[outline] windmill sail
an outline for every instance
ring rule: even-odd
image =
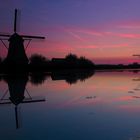
[[[4,34],[0,34],[1,37],[10,37],[11,35]]]
[[[40,36],[36,36],[24,35],[20,35],[24,38],[37,39],[45,39],[45,37]]]
[[[15,9],[15,13],[14,26],[14,31],[16,34],[17,30],[17,9]]]

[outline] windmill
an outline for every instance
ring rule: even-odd
[[[20,106],[18,105],[22,104],[33,103],[45,102],[47,100],[44,98],[36,98],[32,97],[26,87],[26,85],[28,81],[28,75],[26,74],[22,75],[16,75],[18,76],[12,75],[7,75],[3,77],[3,80],[8,84],[8,88],[0,99],[0,106],[3,105],[13,104],[14,105],[15,113],[16,127],[17,129],[20,128],[21,123],[20,122],[21,118],[20,120]],[[7,99],[8,92],[10,96]]]
[[[2,43],[8,51],[7,58],[6,56],[5,62],[6,64],[15,65],[27,65],[28,63],[28,58],[25,51],[24,45],[24,41],[27,40],[28,42],[26,48],[27,48],[29,44],[32,39],[45,39],[45,37],[39,36],[22,35],[19,35],[17,32],[17,14],[18,10],[16,9],[15,9],[14,26],[14,30],[13,28],[14,33],[12,35],[8,34],[0,34],[0,39]],[[8,48],[4,42],[4,40],[8,40],[9,42],[9,46]]]

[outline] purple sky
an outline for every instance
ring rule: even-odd
[[[33,41],[27,51],[28,57],[33,53],[39,53],[44,55],[49,58],[56,57],[63,57],[69,53],[74,53],[80,56],[84,56],[92,60],[96,63],[128,63],[140,60],[131,56],[140,52],[140,0],[1,0],[0,9],[0,32],[5,33],[12,33],[13,27],[14,11],[15,7],[21,10],[20,23],[20,29],[19,33],[33,35],[39,35],[46,36],[46,41]],[[0,55],[5,57],[7,52],[1,44],[0,47]]]

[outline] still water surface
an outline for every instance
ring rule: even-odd
[[[1,76],[0,85],[0,139],[5,140],[68,140],[135,140],[139,140],[140,136],[140,72],[136,73],[127,71],[125,72],[100,72],[85,74],[81,73],[75,74],[70,74],[56,73],[52,75],[45,75],[15,76],[16,77],[10,76]]]

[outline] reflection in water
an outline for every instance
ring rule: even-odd
[[[30,81],[33,85],[37,85],[36,86],[44,83],[45,81],[45,79],[46,81],[49,76],[47,73],[43,73],[39,72],[41,73],[31,73],[30,76]]]
[[[9,79],[13,77],[14,77],[15,81],[13,82],[18,81],[19,76],[20,76],[20,80],[22,79],[23,81],[22,82],[28,83],[25,81],[29,81],[34,85],[39,85],[44,83],[47,78],[51,77],[53,81],[54,80],[64,80],[68,83],[70,84],[74,84],[78,82],[78,80],[83,81],[84,81],[94,75],[94,71],[92,70],[73,70],[69,71],[68,70],[64,71],[54,71],[50,73],[43,73],[43,72],[27,74],[17,75],[1,75],[0,73],[0,81],[5,80],[7,82],[8,82],[7,79],[8,77],[9,81],[13,79]]]
[[[132,79],[133,82],[139,82],[131,91],[128,91],[128,93],[132,93],[134,95],[131,97],[138,99],[140,99],[140,96],[136,95],[139,94],[140,89],[140,78],[139,77],[137,78]],[[139,72],[138,70],[137,74]]]
[[[11,103],[15,105],[15,114],[16,124],[16,128],[19,128],[20,126],[19,118],[20,114],[19,115],[20,109],[19,111],[18,105],[21,103],[28,103],[43,102],[46,100],[44,99],[34,99],[30,96],[29,92],[26,88],[26,85],[28,81],[28,74],[23,74],[25,75],[4,75],[3,77],[4,81],[8,84],[8,88],[0,100],[0,103],[1,105],[6,104],[11,104]],[[10,95],[9,99],[5,99],[6,94],[7,96],[8,90]],[[28,96],[29,97],[25,97],[25,90],[26,92]]]
[[[11,106],[0,106],[0,117],[1,115],[0,124],[0,129],[1,139],[5,138],[4,140],[12,139],[16,140],[20,139],[22,140],[27,139],[32,139],[36,140],[43,139],[58,140],[56,139],[67,140],[76,139],[85,140],[89,139],[102,140],[135,140],[139,139],[140,131],[140,103],[139,84],[138,80],[131,80],[134,79],[138,79],[139,73],[135,73],[127,71],[125,72],[95,72],[97,73],[91,72],[88,73],[84,72],[59,72],[40,74],[36,73],[19,76],[1,76],[0,89],[0,93],[4,93],[5,90],[5,95],[1,94],[1,103],[11,103]],[[38,95],[43,97],[47,97],[47,102],[45,102],[34,104],[23,104],[21,103],[33,101]],[[21,114],[23,118],[21,123],[25,124],[21,127],[20,127],[19,131],[15,130],[13,126],[15,122],[13,117],[17,117],[17,123],[19,128],[20,124],[20,108],[22,104],[22,111],[27,110]],[[12,111],[13,103],[15,108],[16,116],[13,116]],[[71,78],[76,80],[76,84],[69,85],[72,83],[75,83]],[[81,79],[86,79],[85,82],[81,82]],[[8,91],[6,91],[6,87],[8,87]],[[87,78],[91,75],[94,75],[89,78]],[[21,96],[17,95],[20,93]],[[8,99],[6,95],[9,97]]]
[[[68,83],[71,84],[75,84],[79,81],[77,80],[83,81],[89,78],[94,75],[94,71],[92,70],[86,70],[78,71],[74,70],[76,71],[58,71],[54,72],[51,74],[52,80],[64,80]]]
[[[140,140],[140,136],[135,136],[137,137],[133,137],[128,140]]]
[[[87,96],[86,99],[91,99],[96,98],[96,96]]]
[[[16,128],[19,128],[20,126],[19,118],[20,114],[19,115],[20,109],[19,107],[18,109],[18,105],[22,103],[28,103],[43,102],[46,100],[44,99],[34,99],[30,96],[29,92],[26,88],[27,82],[29,81],[34,85],[40,85],[44,83],[47,78],[51,76],[53,80],[65,80],[70,84],[76,83],[78,79],[81,81],[83,81],[93,75],[93,71],[83,71],[77,72],[79,71],[71,72],[73,71],[69,72],[68,71],[66,72],[62,71],[60,72],[54,72],[50,74],[46,73],[33,73],[29,75],[26,73],[27,74],[17,75],[1,75],[0,77],[0,81],[3,80],[8,84],[8,88],[1,98],[0,101],[0,105],[7,104],[11,104],[11,103],[15,105],[15,114],[16,124]],[[10,95],[9,99],[5,99],[5,97],[8,93],[8,90]],[[26,93],[28,97],[25,97],[25,93]]]

